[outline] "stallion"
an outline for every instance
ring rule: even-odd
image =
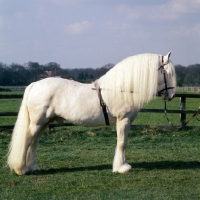
[[[76,125],[85,126],[93,126],[116,125],[117,135],[117,143],[113,163],[113,172],[123,173],[130,172],[132,168],[126,161],[125,156],[125,150],[127,142],[127,137],[131,124],[136,117],[143,104],[147,103],[155,97],[159,92],[164,100],[170,100],[174,97],[176,84],[176,76],[174,67],[169,58],[171,53],[170,51],[165,57],[157,54],[141,54],[129,57],[121,61],[100,78],[90,84],[85,84],[70,80],[59,78],[48,78],[32,83],[26,88],[13,132],[9,148],[7,163],[11,170],[14,170],[17,175],[23,175],[41,171],[36,162],[36,148],[42,134],[49,124],[55,120],[62,124],[63,118]]]

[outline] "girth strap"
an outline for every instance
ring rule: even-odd
[[[107,107],[105,102],[104,101],[102,97],[101,90],[102,90],[97,83],[98,82],[94,82],[95,88],[91,88],[94,90],[97,90],[99,99],[100,101],[100,105],[101,105],[105,120],[106,125],[110,125],[107,111],[106,107]]]

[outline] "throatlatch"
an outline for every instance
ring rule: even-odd
[[[95,88],[91,88],[94,90],[97,90],[99,99],[100,101],[100,105],[101,105],[105,120],[106,125],[110,125],[107,111],[106,106],[107,108],[106,104],[103,99],[101,94],[101,90],[102,90],[99,86],[97,82],[94,82]]]

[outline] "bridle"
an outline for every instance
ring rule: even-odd
[[[166,64],[163,63],[163,56],[162,57],[162,61],[163,65],[160,66],[158,70],[161,70],[162,75],[163,73],[164,79],[165,88],[159,91],[158,90],[158,95],[164,95],[166,98],[168,95],[168,89],[173,89],[176,87],[168,87],[167,85],[166,74],[165,74],[166,72],[164,68],[164,67]],[[167,115],[167,113],[166,100],[164,100],[164,110],[165,116],[169,124],[173,126],[172,122],[170,121]]]
[[[167,84],[166,73],[165,75],[166,72],[164,68],[164,66],[167,64],[164,64],[160,66],[158,70],[161,70],[162,75],[163,73],[164,78],[165,88],[159,91],[158,90],[158,95],[163,95],[168,96],[168,91],[169,89],[173,89],[176,87],[168,87]],[[162,63],[163,61],[163,55],[162,57]]]

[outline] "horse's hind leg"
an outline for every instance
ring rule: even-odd
[[[130,120],[127,118],[120,120],[118,118],[117,123],[117,144],[116,148],[115,153],[113,164],[113,172],[117,172],[122,173],[130,172],[131,171],[131,167],[127,162],[126,164],[125,154],[125,150],[127,142],[128,132],[130,128]]]
[[[42,126],[40,125],[35,125],[31,124],[30,127],[30,132],[33,136],[32,142],[29,147],[27,152],[26,161],[26,166],[30,169],[28,170],[32,173],[38,173],[40,170],[41,169],[37,166],[36,161],[36,151],[37,145],[44,130],[46,129],[47,125]]]
[[[18,175],[21,175],[30,173],[29,169],[26,165],[26,161],[27,151],[31,143],[33,138],[29,131],[27,129],[26,135],[18,134],[14,132],[13,135],[10,150],[8,159],[8,163],[11,169],[15,171]]]

